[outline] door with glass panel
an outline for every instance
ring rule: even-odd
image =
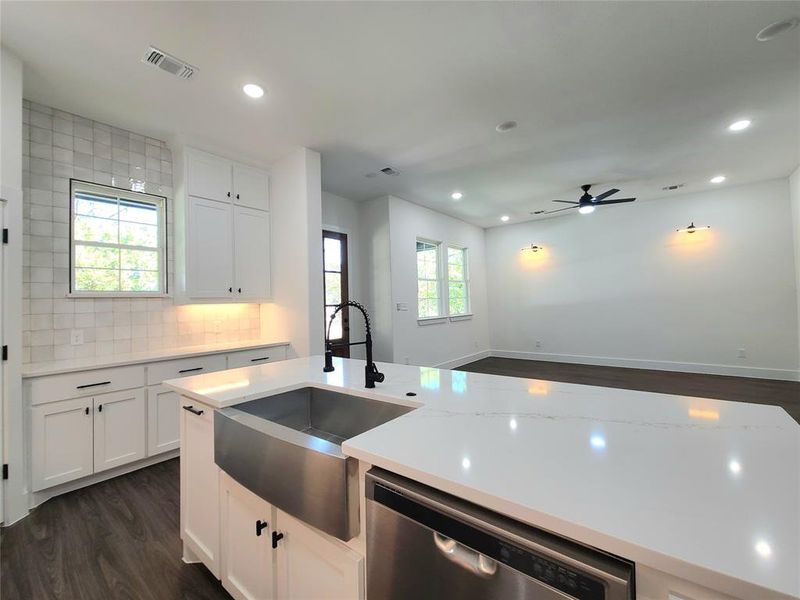
[[[348,289],[348,269],[347,234],[330,231],[323,231],[323,264],[325,315],[325,326],[327,330],[332,315],[336,306],[349,300]],[[350,341],[349,328],[349,309],[345,308],[339,312],[330,327],[330,334],[329,338],[332,343],[334,356],[350,357],[349,345]]]

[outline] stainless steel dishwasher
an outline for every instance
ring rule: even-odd
[[[633,600],[634,596],[634,563],[516,521],[449,495],[374,467],[366,475],[367,575],[368,600],[423,600],[428,599],[491,600]]]

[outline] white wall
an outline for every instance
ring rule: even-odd
[[[363,270],[361,243],[362,228],[360,221],[360,209],[363,205],[358,202],[323,191],[322,196],[322,229],[347,234],[348,270],[348,293],[349,299],[366,305],[366,297],[362,286]],[[362,326],[359,315],[352,314],[350,323],[352,332],[351,337],[352,341],[358,341],[363,338]],[[364,346],[353,346],[350,353],[351,358],[365,358]]]
[[[596,210],[591,216],[573,215],[487,230],[487,255],[492,349],[513,356],[603,364],[786,378],[796,378],[798,362],[798,314],[788,181],[784,179]],[[713,226],[711,230],[690,235],[674,232],[690,223]],[[545,246],[545,251],[533,255],[519,250],[532,243]],[[747,358],[737,358],[738,348],[745,348]]]
[[[393,317],[393,354],[395,362],[426,365],[456,366],[484,356],[489,347],[489,317],[487,307],[486,268],[484,229],[395,197],[389,197],[389,206],[391,258],[391,309]],[[422,238],[442,242],[442,251],[446,253],[446,245],[451,244],[468,248],[472,319],[454,321],[447,320],[434,324],[420,325],[417,320],[416,302],[417,296],[416,238]],[[396,303],[407,303],[409,311],[395,311]]]
[[[320,154],[302,147],[271,166],[270,203],[273,258],[271,268],[273,303],[261,305],[261,330],[266,337],[289,339],[294,356],[304,356],[323,353],[323,322],[321,224],[321,183]]]
[[[789,180],[791,209],[794,245],[794,260],[796,280],[797,298],[797,307],[798,323],[800,328],[800,166],[791,176]],[[798,336],[800,345],[800,330]],[[800,354],[800,349],[797,353]]]
[[[22,62],[6,49],[0,47],[0,195],[5,201],[3,226],[9,228],[9,244],[3,249],[2,282],[2,343],[9,346],[9,359],[2,366],[2,431],[3,461],[9,464],[9,479],[3,482],[3,509],[0,517],[7,525],[27,514],[27,494],[25,478],[23,433],[24,429],[21,384],[22,344],[22,234],[23,230],[22,125]]]
[[[384,197],[362,203],[360,212],[362,255],[363,288],[366,306],[371,317],[373,333],[373,347],[375,361],[394,362],[394,332],[392,294],[389,198]]]

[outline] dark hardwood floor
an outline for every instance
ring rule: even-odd
[[[536,361],[491,357],[461,366],[458,370],[598,386],[702,397],[733,401],[782,406],[800,425],[800,382],[651,370],[540,361]]]
[[[174,459],[51,499],[34,510],[27,518],[0,531],[0,596],[4,600],[41,600],[58,599],[81,600],[193,600],[230,599],[221,585],[203,566],[184,564],[181,559],[182,549],[179,534],[179,459]]]

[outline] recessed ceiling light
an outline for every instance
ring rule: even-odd
[[[797,27],[800,21],[797,17],[794,17],[773,23],[760,30],[756,36],[758,41],[769,41],[780,35]]]
[[[454,200],[460,200],[463,196],[463,194],[462,193],[458,191],[454,191],[451,195],[451,198]]]
[[[755,545],[755,549],[758,554],[764,558],[768,558],[772,553],[771,546],[767,542],[763,540],[759,540]]]
[[[252,98],[259,98],[264,95],[264,91],[262,87],[256,84],[249,83],[243,86],[243,92],[248,96]]]
[[[742,131],[746,129],[751,125],[751,121],[747,119],[741,119],[743,120],[738,120],[729,125],[728,129],[735,132]]]
[[[500,217],[500,219],[502,222],[506,222],[509,221],[510,217],[508,215],[504,215]]]
[[[719,184],[725,181],[726,179],[727,178],[723,175],[719,175],[712,177],[709,181],[714,184]]]
[[[590,214],[594,212],[595,210],[595,206],[589,205],[584,205],[579,207],[578,212],[581,214]]]
[[[505,121],[500,123],[496,126],[496,131],[501,133],[506,132],[517,127],[518,123],[514,120]]]

